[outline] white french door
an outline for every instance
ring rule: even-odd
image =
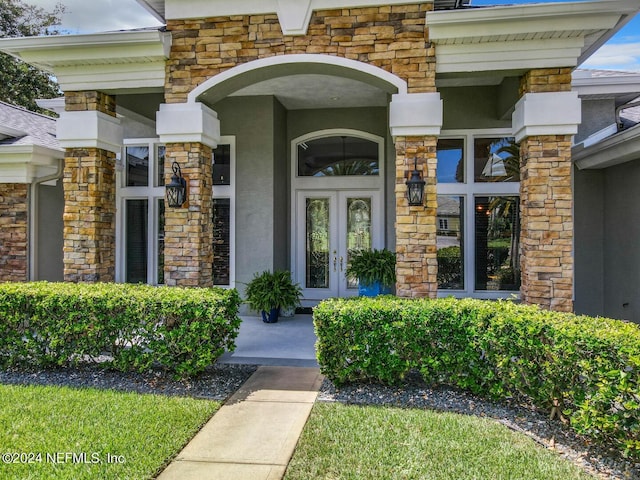
[[[333,297],[355,296],[358,292],[357,281],[347,279],[346,271],[350,256],[356,251],[364,249],[382,248],[384,244],[383,221],[381,195],[379,190],[300,190],[296,192],[294,277],[297,282],[302,286],[304,299],[313,301]]]

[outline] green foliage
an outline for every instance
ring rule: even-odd
[[[349,278],[358,279],[361,285],[370,285],[379,282],[383,285],[389,287],[394,286],[396,281],[395,272],[395,268],[396,258],[394,253],[386,249],[378,250],[362,250],[354,252],[350,257],[350,261],[346,273]]]
[[[264,271],[261,273],[256,273],[253,278],[247,285],[245,292],[247,301],[252,309],[258,311],[269,311],[274,308],[281,308],[285,309],[295,307],[300,304],[301,290],[300,286],[292,281],[290,272],[286,271]]]
[[[189,289],[123,284],[82,284],[37,282],[0,284],[0,366],[31,365],[42,368],[68,365],[83,361],[97,362],[104,354],[109,358],[103,365],[125,371],[146,371],[156,364],[181,376],[195,375],[211,364],[226,350],[233,350],[240,323],[237,313],[241,301],[236,290],[195,288]]]
[[[451,285],[455,286],[462,284],[462,256],[460,246],[452,246],[438,249],[437,253],[438,269],[437,277],[439,287],[445,286],[449,287]]]
[[[35,104],[35,99],[56,97],[62,94],[57,84],[49,74],[1,52],[0,54],[0,100],[11,104],[23,106],[33,111],[39,111],[43,113],[51,113],[42,110]],[[60,23],[61,17],[65,10],[63,4],[57,4],[51,12],[42,8],[17,0],[0,0],[0,38],[9,37],[21,37],[41,35],[51,35],[59,33],[54,27]]]
[[[396,384],[412,369],[419,370],[427,382],[452,385],[494,398],[525,397],[539,408],[549,411],[568,421],[574,430],[597,440],[615,445],[631,457],[640,458],[640,330],[637,325],[621,321],[545,311],[538,308],[502,301],[495,302],[466,299],[411,300],[385,297],[376,299],[362,298],[323,301],[314,311],[318,358],[323,373],[338,384],[353,381],[377,381]]]

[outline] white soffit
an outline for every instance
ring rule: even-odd
[[[164,88],[165,63],[169,56],[171,44],[171,33],[156,30],[142,30],[92,34],[0,39],[0,50],[55,75],[63,90],[79,90],[98,89],[104,91],[134,89],[144,87],[148,89],[160,89]]]
[[[519,5],[427,12],[427,21],[430,39],[436,46],[437,57],[436,72],[441,73],[561,67],[572,67],[580,63],[640,10],[637,0],[607,0],[605,1]]]
[[[572,158],[576,165],[580,170],[587,169],[598,169],[605,168],[624,163],[640,158],[640,125],[627,130],[623,131],[600,142],[585,148],[581,145],[574,147],[572,151]]]
[[[612,72],[608,75],[597,76],[592,74],[589,70],[578,70],[573,72],[572,85],[572,89],[578,93],[581,97],[594,96],[605,98],[621,94],[636,93],[640,96],[640,73],[620,72]]]

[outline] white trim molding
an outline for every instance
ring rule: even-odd
[[[123,130],[119,119],[98,111],[66,111],[61,113],[56,125],[57,130],[56,135],[60,146],[64,148],[97,148],[120,154],[123,142]]]
[[[443,103],[439,93],[434,93],[396,94],[392,96],[392,100],[390,104],[390,116],[389,123],[392,137],[403,136],[439,135],[443,124]]]
[[[220,122],[215,111],[200,102],[188,102],[190,103],[161,104],[156,116],[156,129],[161,143],[201,143],[215,149],[220,141]]]
[[[640,8],[637,0],[607,0],[601,1],[500,6],[472,9],[431,11],[426,14],[430,40],[436,45],[437,57],[436,72],[441,73],[470,72],[505,70],[528,70],[533,68],[572,67],[582,63],[636,14]]]
[[[60,160],[64,159],[64,151],[42,147],[35,145],[5,145],[0,147],[0,183],[31,183],[35,180],[41,177],[45,177],[53,174],[57,171]]]
[[[527,93],[517,102],[512,118],[513,131],[516,142],[520,142],[524,138],[535,135],[575,135],[581,120],[581,103],[577,92],[559,92]]]

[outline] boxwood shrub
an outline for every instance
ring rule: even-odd
[[[314,309],[318,356],[322,372],[337,384],[356,381],[400,382],[409,370],[419,370],[427,382],[456,386],[493,398],[525,397],[536,406],[568,422],[574,430],[596,440],[614,445],[628,455],[640,459],[640,326],[627,322],[548,311],[507,301],[456,300],[452,298],[432,300],[421,299],[411,300],[392,297],[380,297],[373,299],[363,298],[326,300]]]
[[[83,361],[97,362],[124,371],[144,371],[158,365],[180,376],[195,375],[212,363],[226,350],[233,350],[240,323],[237,315],[240,302],[239,294],[234,290],[199,288],[155,287],[144,285],[116,284],[35,283],[0,283],[0,366],[28,365],[42,368],[68,365]]]

